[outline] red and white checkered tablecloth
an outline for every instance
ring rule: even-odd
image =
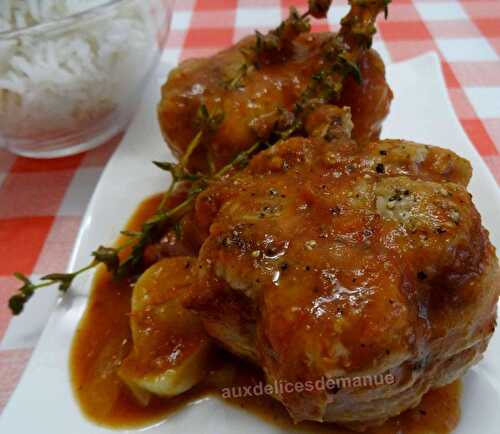
[[[15,270],[34,277],[65,269],[84,211],[104,167],[120,140],[119,136],[104,146],[81,155],[48,161],[19,158],[0,149],[0,411],[4,406],[21,375],[56,299],[56,289],[41,301],[32,301],[25,315],[30,315],[30,321],[23,322],[23,317],[12,319],[6,301],[19,285],[12,275]],[[393,0],[388,21],[380,20],[375,46],[387,62],[401,61],[434,49],[440,55],[450,96],[463,127],[495,176],[500,183],[500,0]],[[264,30],[275,26],[287,13],[289,5],[304,7],[307,0],[177,0],[171,32],[163,59],[170,63],[194,56],[207,55],[234,42],[257,27]],[[348,10],[345,1],[335,0],[328,20],[313,24],[313,30],[337,29],[339,19]]]

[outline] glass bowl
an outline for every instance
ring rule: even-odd
[[[19,155],[36,158],[52,158],[75,154],[98,146],[125,128],[134,112],[148,78],[157,65],[169,31],[173,2],[169,0],[112,0],[63,18],[49,19],[44,22],[14,30],[0,32],[0,145]]]

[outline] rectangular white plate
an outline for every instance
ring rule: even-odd
[[[73,334],[84,309],[89,292],[91,275],[78,280],[70,293],[59,301],[49,320],[31,360],[18,387],[4,411],[0,421],[0,433],[43,434],[61,434],[76,433],[83,434],[110,432],[105,428],[94,425],[83,417],[72,395],[68,371],[68,356]],[[388,79],[394,91],[395,99],[384,129],[384,137],[408,139],[449,148],[471,161],[474,171],[470,191],[496,246],[500,246],[500,229],[497,224],[500,213],[500,193],[496,183],[483,161],[462,130],[449,101],[437,56],[431,53],[407,62],[388,66]],[[90,252],[100,244],[112,242],[138,204],[144,197],[162,190],[168,184],[167,176],[153,167],[150,160],[166,160],[172,158],[161,137],[156,118],[156,104],[159,99],[160,82],[166,77],[165,73],[153,77],[138,113],[122,143],[105,170],[91,201],[81,228],[69,269],[74,269],[88,262]],[[491,343],[484,360],[466,375],[462,403],[463,415],[456,433],[498,434],[500,423],[500,340],[498,331]],[[213,398],[206,398],[180,411],[163,423],[147,429],[148,433],[171,434],[181,432],[222,434],[228,433],[280,433],[280,430]]]

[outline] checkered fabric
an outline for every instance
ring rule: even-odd
[[[8,298],[19,285],[12,275],[15,270],[35,277],[65,268],[85,209],[103,168],[122,137],[118,137],[99,148],[81,155],[49,161],[39,161],[16,157],[0,149],[0,340],[0,410],[4,406],[20,377],[57,296],[57,289],[48,289],[44,297],[35,298],[28,306],[25,315],[30,315],[30,321],[11,317],[6,305]],[[393,0],[388,21],[380,20],[375,46],[387,62],[401,61],[431,50],[439,52],[450,96],[463,127],[499,182],[500,181],[500,0]],[[289,6],[305,7],[306,0],[178,0],[163,61],[172,64],[189,57],[208,55],[233,43],[256,28],[263,30],[273,27],[286,15]],[[328,20],[314,23],[313,30],[337,29],[340,17],[348,10],[345,1],[335,0]]]

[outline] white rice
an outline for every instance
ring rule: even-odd
[[[26,34],[12,39],[0,39],[0,134],[12,137],[21,136],[30,137],[81,128],[86,124],[99,120],[130,102],[138,82],[144,75],[156,50],[155,36],[148,11],[148,1],[140,1],[116,5],[111,16],[101,17],[91,23],[80,22],[56,35],[39,34],[35,35]],[[106,2],[101,0],[0,0],[0,31],[14,30],[68,16]]]

